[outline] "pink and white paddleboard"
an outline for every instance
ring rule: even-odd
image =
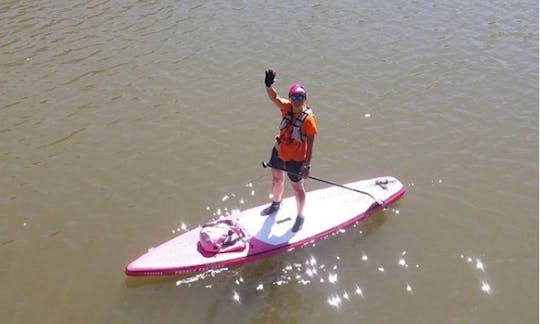
[[[380,202],[387,206],[405,194],[404,185],[392,177],[381,177],[347,184],[345,186],[368,193],[373,197],[357,192],[334,186],[309,192],[306,197],[306,205],[304,210],[305,220],[302,230],[295,233],[291,231],[296,215],[296,204],[294,196],[284,199],[278,212],[269,216],[261,216],[260,213],[268,204],[243,211],[234,216],[248,235],[248,246],[242,251],[212,254],[204,251],[200,248],[199,239],[200,226],[182,234],[156,247],[151,248],[143,255],[132,262],[126,267],[125,272],[128,276],[163,276],[205,271],[214,268],[228,267],[279,253],[283,253],[325,237],[332,233],[362,220],[383,207]]]

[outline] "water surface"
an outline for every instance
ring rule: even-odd
[[[0,254],[5,261],[0,267],[0,317],[3,323],[167,323],[171,322],[212,323],[224,322],[257,323],[369,322],[380,323],[537,323],[538,313],[538,2],[528,1],[334,1],[330,3],[243,1],[136,1],[2,1],[0,10]],[[228,211],[267,203],[271,177],[259,164],[268,157],[280,115],[266,99],[263,81],[268,66],[279,71],[276,86],[282,96],[292,82],[303,82],[319,122],[312,174],[338,183],[391,174],[407,185],[407,195],[396,204],[343,232],[302,249],[225,271],[205,273],[201,276],[151,280],[125,278],[122,270],[127,263],[153,245]],[[320,183],[306,182],[309,190],[323,187]]]

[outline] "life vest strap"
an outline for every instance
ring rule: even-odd
[[[303,111],[301,115],[294,121],[292,130],[291,135],[292,138],[300,142],[304,142],[304,135],[302,135],[301,130],[303,123],[308,116],[313,114],[311,107],[307,107],[307,109]],[[280,130],[287,128],[293,120],[293,112],[292,106],[288,113],[284,117],[281,122],[280,126]]]

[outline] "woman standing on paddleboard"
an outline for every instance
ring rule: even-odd
[[[288,99],[279,97],[272,85],[277,73],[271,69],[266,71],[265,84],[268,97],[280,110],[282,119],[279,128],[279,134],[276,138],[276,142],[272,151],[270,162],[273,180],[272,187],[273,200],[270,206],[261,211],[261,215],[269,215],[279,210],[284,190],[284,179],[286,170],[296,196],[297,208],[297,216],[292,231],[297,232],[301,229],[304,222],[303,210],[305,203],[305,192],[303,179],[309,177],[309,173],[314,140],[317,130],[316,117],[307,105],[307,94],[304,86],[300,84],[294,84],[289,88]]]

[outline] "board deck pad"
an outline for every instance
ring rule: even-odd
[[[233,215],[248,235],[248,245],[243,251],[220,253],[210,253],[202,250],[198,243],[199,239],[200,226],[171,239],[154,248],[149,249],[146,253],[129,264],[124,271],[128,276],[155,276],[176,275],[193,272],[199,272],[214,268],[228,267],[286,251],[307,244],[360,221],[382,207],[373,198],[361,193],[334,186],[306,193],[306,204],[304,210],[305,220],[302,229],[294,234],[291,230],[295,221],[297,211],[295,196],[283,199],[281,207],[277,212],[267,216],[260,216],[261,211],[269,205],[267,204],[246,210]],[[402,196],[406,192],[403,184],[393,177],[381,177],[347,184],[345,186],[369,193],[387,206]]]

